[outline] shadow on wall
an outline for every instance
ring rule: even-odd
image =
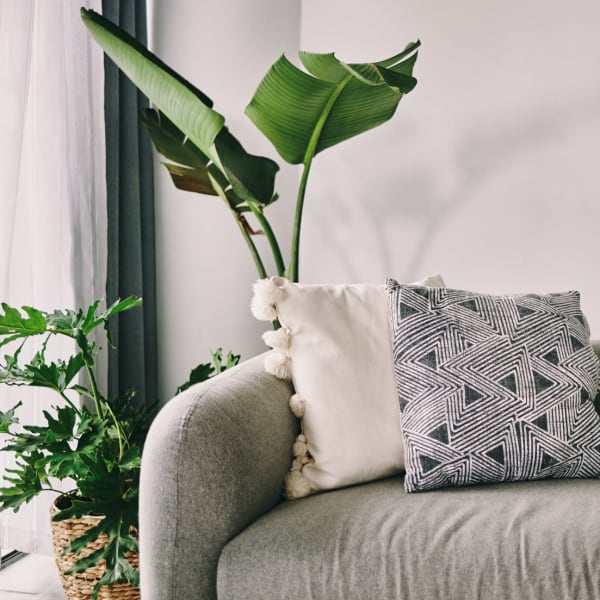
[[[470,192],[481,185],[484,181],[502,173],[508,163],[519,161],[530,163],[535,173],[537,149],[559,147],[570,132],[598,119],[598,107],[600,103],[600,89],[585,98],[577,98],[577,102],[564,103],[559,106],[524,111],[513,120],[491,121],[486,128],[473,129],[466,133],[456,153],[455,169],[458,175],[455,191],[444,198],[429,200],[428,205],[437,204],[435,211],[427,213],[419,241],[416,245],[408,269],[409,277],[414,278],[423,267],[423,261],[428,254],[433,241],[452,215],[474,196]],[[562,174],[548,173],[540,170],[537,175],[548,180],[551,186],[554,178],[557,185],[565,184]],[[536,193],[536,189],[523,189],[521,198],[524,203],[530,195]],[[531,232],[535,231],[536,223],[531,223]]]
[[[427,150],[408,168],[402,158],[398,157],[399,168],[394,168],[395,157],[377,156],[378,173],[366,167],[357,175],[355,166],[360,160],[352,147],[352,157],[335,161],[336,177],[318,176],[318,195],[326,199],[321,206],[310,209],[312,234],[325,241],[329,261],[337,265],[330,272],[344,273],[348,281],[365,281],[365,268],[369,269],[368,278],[391,274],[407,281],[417,280],[424,275],[429,261],[437,262],[431,254],[442,231],[448,227],[454,228],[449,234],[462,237],[483,232],[495,224],[452,220],[473,202],[492,202],[496,194],[486,197],[476,196],[484,185],[495,185],[497,193],[517,187],[518,201],[539,200],[545,189],[570,186],[567,172],[548,172],[548,166],[539,155],[543,152],[555,153],[559,159],[566,152],[573,151],[573,161],[579,161],[578,153],[585,153],[588,161],[593,148],[587,148],[585,140],[567,149],[563,146],[571,135],[578,135],[599,120],[600,89],[585,97],[581,96],[559,105],[523,108],[519,114],[492,115],[486,123],[473,126],[461,136],[457,126],[455,150],[434,154],[432,162],[427,162]],[[521,186],[521,181],[510,182],[511,166],[518,162],[530,172],[531,183]],[[597,210],[593,205],[598,188],[596,180],[579,200],[586,206],[582,213]],[[377,138],[378,148],[398,146],[398,129],[392,129]],[[410,143],[400,147],[398,155],[411,152]],[[596,177],[596,171],[584,171],[586,180]],[[534,233],[539,224],[531,221],[529,229]],[[560,213],[562,207],[553,205],[547,209]],[[410,131],[410,138],[419,137],[420,131]],[[350,207],[347,198],[358,198]],[[525,243],[536,243],[533,234]],[[436,179],[440,177],[446,181],[442,186]],[[328,279],[319,273],[318,279]]]

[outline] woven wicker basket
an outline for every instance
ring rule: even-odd
[[[91,600],[93,588],[104,572],[104,560],[82,573],[70,575],[65,574],[79,559],[104,546],[108,538],[103,534],[95,541],[91,543],[78,555],[71,553],[63,555],[63,551],[72,540],[80,536],[86,531],[97,524],[104,517],[96,516],[86,516],[81,518],[76,518],[55,522],[51,520],[51,526],[55,559],[63,587],[68,600]],[[102,587],[98,595],[99,600],[140,600],[140,590],[128,583]],[[135,568],[139,568],[139,558],[138,553],[128,552],[127,557],[128,562]],[[58,511],[54,503],[50,510],[50,517],[54,516]]]

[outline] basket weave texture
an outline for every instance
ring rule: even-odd
[[[104,517],[98,516],[87,516],[80,518],[74,518],[56,522],[51,520],[51,527],[55,559],[64,591],[68,600],[91,600],[93,588],[105,571],[105,560],[101,561],[93,567],[89,568],[84,572],[71,575],[64,574],[80,559],[103,547],[106,543],[108,538],[104,533],[96,540],[88,544],[84,550],[78,555],[71,553],[63,555],[63,551],[72,540],[80,536],[86,531],[97,524]],[[101,600],[141,600],[140,590],[129,583],[118,583],[111,586],[102,586],[97,597]],[[128,552],[126,556],[129,563],[138,570],[139,567],[139,556],[137,552]],[[50,510],[51,518],[59,511],[53,503]]]

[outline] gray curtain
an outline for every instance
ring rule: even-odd
[[[143,307],[122,314],[113,324],[111,332],[117,350],[110,352],[108,369],[109,395],[114,396],[135,387],[138,404],[154,402],[157,398],[157,364],[155,242],[152,156],[150,140],[140,121],[139,114],[141,108],[147,106],[147,101],[109,59],[105,58],[106,174],[107,178],[108,226],[108,267],[106,291],[107,303],[133,294],[143,298]],[[103,15],[143,43],[147,44],[146,0],[121,1],[117,0],[102,0]]]

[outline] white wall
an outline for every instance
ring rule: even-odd
[[[232,217],[220,199],[176,190],[164,168],[156,162],[155,167],[157,235],[157,267],[159,339],[159,397],[165,402],[185,379],[193,365],[210,360],[210,351],[222,346],[248,358],[265,348],[260,336],[265,327],[250,315],[251,283],[257,279],[254,263]],[[151,30],[151,47],[163,60],[196,85],[213,100],[215,109],[225,115],[230,130],[243,144],[248,152],[278,158],[272,146],[256,129],[243,112],[262,76],[281,53],[296,55],[299,41],[299,4],[294,0],[220,0],[216,2],[181,0],[150,0]],[[270,209],[272,225],[286,224],[288,206],[282,205]],[[278,189],[294,186],[295,172],[288,172],[279,177]],[[281,235],[287,249],[290,237]]]
[[[335,51],[343,61],[378,60],[398,52],[408,41],[420,38],[423,44],[415,72],[420,85],[402,101],[392,122],[323,153],[314,162],[306,204],[300,276],[304,282],[382,281],[388,274],[404,281],[439,271],[451,286],[493,292],[580,290],[593,333],[600,338],[600,288],[593,249],[600,212],[600,151],[600,76],[598,72],[600,4],[594,0],[581,0],[574,4],[548,0],[507,3],[456,0],[452,3],[382,0],[366,3],[362,0],[304,0],[301,15],[296,0],[229,0],[210,4],[179,0],[154,6],[155,52],[210,95],[250,151],[277,156],[241,113],[261,76],[282,51],[291,56],[298,44],[309,51]],[[254,268],[227,212],[216,200],[175,191],[163,171],[157,174],[161,391],[165,398],[192,366],[218,345],[230,346],[248,357],[262,350],[261,324],[254,323],[247,309]],[[287,253],[293,208],[295,170],[287,167],[277,187],[283,197],[271,212]]]

